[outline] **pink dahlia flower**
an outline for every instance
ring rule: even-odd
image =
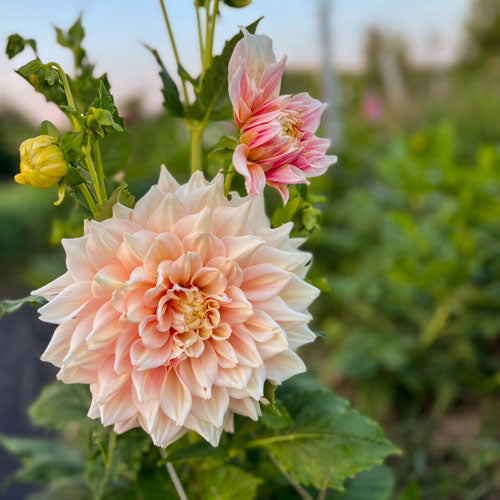
[[[286,204],[288,197],[288,184],[308,183],[307,178],[323,174],[331,164],[336,161],[336,157],[326,155],[331,141],[314,136],[326,105],[304,93],[293,96],[280,94],[281,78],[285,67],[286,57],[277,62],[272,47],[272,40],[264,35],[253,35],[244,30],[244,37],[237,43],[229,63],[229,93],[236,123],[240,130],[240,143],[233,154],[233,164],[236,170],[244,176],[247,192],[252,195],[262,193],[266,183],[278,189]]]
[[[67,273],[33,293],[44,296],[49,302],[40,309],[41,320],[59,325],[41,359],[60,367],[58,378],[64,382],[89,384],[93,399],[88,416],[101,419],[104,425],[113,424],[118,434],[139,425],[151,435],[156,446],[167,446],[189,430],[197,432],[213,445],[217,445],[223,429],[232,430],[234,413],[258,419],[266,379],[276,384],[306,369],[294,349],[315,339],[307,324],[311,318],[306,309],[319,292],[303,280],[311,256],[297,249],[302,240],[289,237],[291,224],[272,230],[266,216],[262,197],[239,198],[236,193],[230,202],[224,195],[222,174],[208,184],[200,172],[195,173],[187,184],[179,186],[163,166],[159,182],[131,209],[115,203],[112,217],[102,222],[86,221],[84,237],[63,240],[66,256]]]

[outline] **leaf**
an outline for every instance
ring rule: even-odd
[[[111,217],[113,205],[118,202],[128,207],[132,208],[135,204],[135,199],[133,195],[129,192],[127,188],[127,184],[122,184],[116,188],[110,197],[102,203],[97,206],[98,210],[94,218],[98,221],[102,221]]]
[[[50,121],[46,120],[44,120],[41,124],[39,131],[40,136],[41,135],[48,135],[57,139],[59,139],[59,134],[57,129]]]
[[[251,500],[256,498],[257,490],[262,480],[253,476],[239,468],[227,465],[229,466],[218,466],[201,472],[199,481],[202,500],[231,500],[235,499],[242,500]]]
[[[234,48],[239,40],[243,37],[242,33],[239,33],[226,42],[221,54],[213,58],[212,64],[201,81],[200,86],[201,89],[193,105],[189,106],[186,112],[187,118],[192,118],[202,121],[208,112],[211,119],[216,120],[228,119],[232,117],[232,109],[227,90],[228,70],[228,64]],[[245,28],[253,34],[262,18],[260,18]]]
[[[28,410],[29,415],[34,424],[40,426],[50,429],[62,429],[72,422],[88,421],[87,413],[90,406],[90,393],[87,385],[77,384],[65,384],[59,381],[55,381],[43,389],[40,395]]]
[[[181,101],[180,102],[179,92],[175,83],[168,72],[161,59],[157,50],[145,44],[145,47],[152,53],[160,67],[159,75],[160,75],[163,85],[162,92],[164,99],[163,105],[170,114],[175,117],[184,117],[184,107]]]
[[[18,34],[11,34],[8,38],[6,49],[6,53],[9,59],[11,59],[18,54],[23,51],[26,45],[30,46],[36,54],[37,52],[37,47],[35,39],[25,39]]]
[[[159,466],[157,458],[158,452],[151,452],[143,457],[141,467],[137,477],[137,484],[143,500],[177,500],[178,498],[175,488],[164,465]]]
[[[86,55],[85,50],[81,47],[81,43],[84,39],[85,33],[84,29],[81,23],[81,16],[79,16],[75,23],[70,27],[68,31],[64,31],[58,27],[54,27],[57,35],[57,42],[62,46],[70,49],[73,53],[76,67],[80,68]]]
[[[75,187],[81,184],[86,182],[85,179],[77,168],[70,166],[67,173],[65,177],[65,179],[68,185],[74,188]]]
[[[46,484],[61,477],[71,477],[80,475],[83,471],[84,464],[83,459],[79,451],[62,442],[50,441],[31,438],[18,438],[14,437],[0,436],[0,443],[6,450],[20,458],[23,465],[21,469],[16,472],[16,479],[20,481],[34,482],[42,484]]]
[[[46,304],[47,300],[40,296],[29,296],[21,299],[11,300],[4,300],[0,302],[0,318],[7,314],[13,313],[27,303],[31,305],[36,307],[40,307]]]
[[[378,465],[368,470],[362,471],[353,478],[345,481],[345,491],[341,493],[337,492],[332,492],[328,498],[332,500],[390,500],[395,484],[394,475],[390,468],[382,465]]]
[[[100,149],[104,172],[107,177],[111,176],[126,168],[130,154],[130,150],[129,135],[127,131],[119,132],[113,129],[100,142]]]
[[[208,154],[209,158],[218,159],[232,159],[234,151],[238,145],[239,141],[237,137],[228,135],[222,137]]]
[[[283,403],[295,423],[285,429],[282,433],[256,439],[247,444],[249,448],[260,447],[267,448],[295,480],[305,485],[312,485],[320,490],[327,480],[330,487],[341,490],[344,479],[352,477],[358,472],[383,461],[385,457],[398,451],[384,436],[379,426],[373,421],[348,408],[348,403],[327,390],[316,386],[310,381],[310,377],[295,377],[278,389],[276,398]]]
[[[36,91],[44,95],[47,101],[62,105],[66,105],[66,96],[58,75],[56,71],[43,64],[40,59],[36,58],[15,71],[34,87]]]

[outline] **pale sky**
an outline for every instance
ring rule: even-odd
[[[176,73],[158,0],[0,0],[0,107],[8,103],[35,122],[48,118],[61,123],[61,115],[55,106],[50,105],[13,71],[31,58],[31,54],[21,54],[9,62],[4,54],[7,35],[16,32],[27,38],[36,38],[42,61],[57,60],[70,74],[72,58],[68,50],[57,46],[52,25],[67,29],[82,11],[86,35],[85,46],[92,62],[97,63],[96,74],[107,73],[118,103],[142,93],[147,110],[154,111],[161,107],[160,82],[155,61],[143,46],[144,42],[158,49],[171,73]],[[412,56],[416,62],[450,63],[456,55],[461,42],[461,31],[469,6],[469,0],[331,0],[333,4],[331,20],[334,65],[341,68],[358,68],[362,64],[364,35],[367,28],[375,25],[404,36],[408,40]],[[216,28],[215,51],[220,51],[224,41],[234,35],[238,25],[245,25],[264,15],[258,31],[273,37],[276,56],[287,54],[289,67],[319,68],[320,62],[318,31],[318,0],[254,0],[249,7],[242,9],[221,8],[221,18]],[[194,74],[200,68],[193,0],[165,0],[181,55],[183,65]],[[430,40],[438,37],[439,47],[431,48]]]

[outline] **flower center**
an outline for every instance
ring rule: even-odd
[[[294,142],[298,142],[301,137],[301,132],[302,120],[298,117],[296,112],[287,110],[283,112],[279,119],[282,126],[283,133],[287,136]]]

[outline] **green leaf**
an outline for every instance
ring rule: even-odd
[[[102,221],[111,217],[113,205],[118,202],[125,206],[132,208],[135,204],[135,199],[133,195],[129,192],[127,188],[127,184],[123,184],[118,186],[109,198],[102,203],[97,206],[98,210],[94,218],[98,221]]]
[[[330,487],[343,490],[343,481],[361,471],[383,461],[385,457],[398,451],[384,436],[379,426],[373,421],[348,408],[348,403],[327,390],[316,386],[306,377],[295,377],[278,389],[277,399],[282,402],[295,422],[279,434],[259,438],[249,443],[248,447],[266,447],[295,480],[305,485],[312,485],[320,490],[327,480]]]
[[[253,476],[239,468],[227,465],[229,466],[218,466],[201,472],[199,481],[202,500],[231,500],[235,499],[242,500],[251,500],[256,498],[258,488],[262,480]]]
[[[170,114],[175,117],[184,117],[184,107],[181,101],[180,102],[179,92],[175,83],[168,72],[161,59],[157,50],[147,45],[144,46],[152,53],[160,67],[159,75],[160,75],[163,85],[162,92],[164,99],[163,105]]]
[[[78,169],[72,166],[70,166],[67,173],[65,177],[65,179],[68,185],[74,188],[75,187],[81,184],[86,182],[85,179]]]
[[[37,47],[35,39],[25,39],[18,34],[11,34],[8,38],[6,49],[6,53],[9,59],[11,59],[16,55],[23,51],[26,45],[30,46],[36,54],[37,52]]]
[[[48,135],[57,139],[59,139],[59,134],[57,129],[50,121],[46,120],[44,120],[41,124],[39,131],[40,136],[41,135]]]
[[[65,153],[71,149],[81,149],[85,138],[85,134],[82,130],[78,132],[68,132],[64,134],[60,142],[60,146],[64,153]]]
[[[22,468],[16,472],[16,479],[20,481],[33,482],[42,484],[46,484],[61,477],[72,477],[82,474],[84,466],[83,458],[79,451],[64,443],[31,438],[18,438],[14,437],[0,436],[0,443],[6,450],[20,458],[22,462]]]
[[[27,303],[31,305],[36,307],[40,307],[46,304],[47,300],[40,296],[29,296],[21,299],[11,300],[4,300],[0,302],[0,318],[6,314],[9,314],[14,312]]]
[[[212,120],[222,120],[232,118],[232,108],[227,91],[228,69],[229,60],[238,41],[243,37],[242,33],[239,33],[226,43],[221,54],[213,58],[212,64],[201,81],[200,86],[201,89],[193,105],[186,110],[186,117],[202,121],[208,113]],[[262,18],[260,18],[245,28],[253,34]]]
[[[367,470],[363,471],[358,474],[352,479],[345,480],[345,491],[341,493],[337,492],[333,492],[327,497],[332,500],[390,500],[395,484],[394,474],[387,466],[379,465]]]
[[[59,381],[55,381],[43,389],[39,397],[30,407],[28,413],[34,424],[40,426],[50,429],[62,429],[72,422],[88,421],[87,413],[90,406],[90,393],[87,385],[77,384],[65,384]]]
[[[47,101],[62,105],[66,105],[66,96],[58,75],[56,71],[51,68],[49,68],[40,61],[40,59],[36,58],[15,71],[34,87],[36,91],[44,95]]]
[[[158,452],[154,450],[143,457],[141,467],[137,477],[137,484],[143,500],[177,500],[178,498],[175,488],[164,465],[158,465]]]
[[[311,279],[306,279],[306,281],[312,285],[317,288],[322,292],[327,293],[331,292],[331,288],[328,281],[325,277],[319,277],[321,278]]]
[[[62,46],[70,49],[73,53],[76,67],[81,67],[84,57],[85,59],[86,54],[85,50],[81,47],[81,43],[84,39],[85,33],[84,29],[81,23],[81,15],[69,29],[68,31],[64,31],[58,27],[54,27],[57,35],[57,42]]]
[[[222,137],[208,154],[209,158],[218,159],[232,159],[234,151],[238,145],[239,141],[237,137],[228,135]]]
[[[115,130],[111,130],[100,142],[100,149],[104,172],[107,177],[111,176],[126,168],[131,151],[128,132],[125,131],[119,132]]]

